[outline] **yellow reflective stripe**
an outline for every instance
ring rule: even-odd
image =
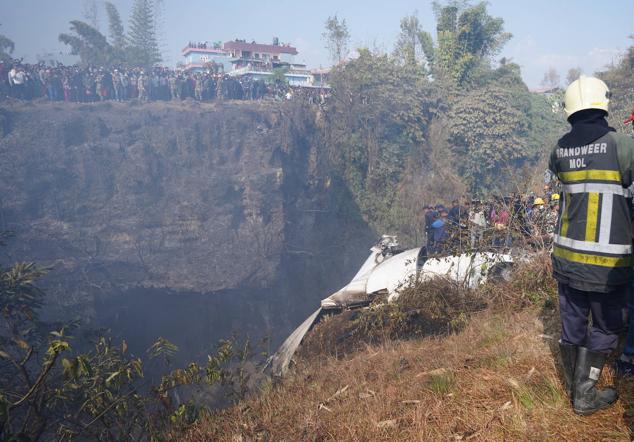
[[[564,193],[564,204],[561,223],[560,235],[566,237],[568,229],[569,223],[569,213],[570,197],[570,193]]]
[[[599,193],[588,193],[587,217],[586,220],[585,241],[595,242],[596,240],[597,225],[598,219]]]
[[[576,252],[561,248],[555,245],[553,251],[554,256],[573,262],[583,264],[587,264],[605,267],[628,267],[632,265],[632,256],[620,257],[608,257]]]
[[[614,170],[601,170],[586,169],[582,170],[565,172],[559,172],[559,177],[564,183],[588,180],[592,180],[611,181],[621,183],[621,178],[620,171]]]

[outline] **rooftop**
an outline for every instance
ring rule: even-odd
[[[206,47],[208,48],[204,48],[189,46],[186,47],[182,49],[182,54],[185,55],[190,52],[199,52],[206,53],[221,54],[225,54],[226,52],[225,50],[221,49]]]
[[[224,43],[224,50],[235,50],[256,52],[265,53],[276,53],[274,54],[283,53],[293,55],[297,55],[298,53],[297,49],[289,45],[273,45],[254,43],[249,43],[241,41],[231,41]]]

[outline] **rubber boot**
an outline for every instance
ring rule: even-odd
[[[606,355],[599,353],[590,351],[584,347],[578,347],[576,363],[574,374],[573,399],[573,408],[575,413],[582,415],[590,415],[613,404],[618,398],[617,391],[612,387],[607,387],[601,390],[595,387],[599,379],[606,360]]]
[[[572,391],[577,355],[577,345],[567,344],[559,342],[560,353],[561,355],[564,379],[564,384],[567,395],[572,401]]]

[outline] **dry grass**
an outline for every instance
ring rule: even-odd
[[[634,383],[620,384],[621,399],[617,405],[590,417],[578,417],[572,411],[561,386],[553,353],[556,343],[556,312],[552,304],[553,286],[522,281],[520,288],[516,283],[488,286],[492,308],[473,313],[460,332],[401,341],[387,340],[377,344],[367,344],[357,351],[344,355],[309,355],[300,359],[294,369],[280,385],[266,387],[258,396],[225,410],[207,415],[184,434],[179,434],[173,439],[193,441],[213,440],[224,441],[335,441],[522,440],[631,440],[630,431],[634,408]],[[521,270],[531,277],[545,265],[543,261]]]

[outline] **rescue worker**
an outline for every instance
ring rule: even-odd
[[[542,237],[546,220],[545,200],[540,197],[534,198],[532,209],[530,213],[530,220],[532,227],[531,231],[532,235],[536,237]]]
[[[545,205],[545,200],[540,197],[538,197],[533,200],[533,211],[536,211],[543,210],[543,206]]]
[[[632,184],[634,152],[634,140],[626,135],[615,133],[606,120],[610,95],[607,85],[598,78],[582,76],[568,86],[565,95],[565,112],[572,129],[561,138],[551,154],[549,168],[562,184],[560,214],[553,239],[554,243],[552,257],[554,278],[558,281],[561,327],[560,349],[566,387],[575,412],[582,415],[589,415],[614,403],[619,396],[613,387],[596,388],[607,357],[616,347],[619,333],[623,330],[623,310],[632,277],[631,223],[628,187]],[[588,317],[592,314],[592,326],[588,326]]]

